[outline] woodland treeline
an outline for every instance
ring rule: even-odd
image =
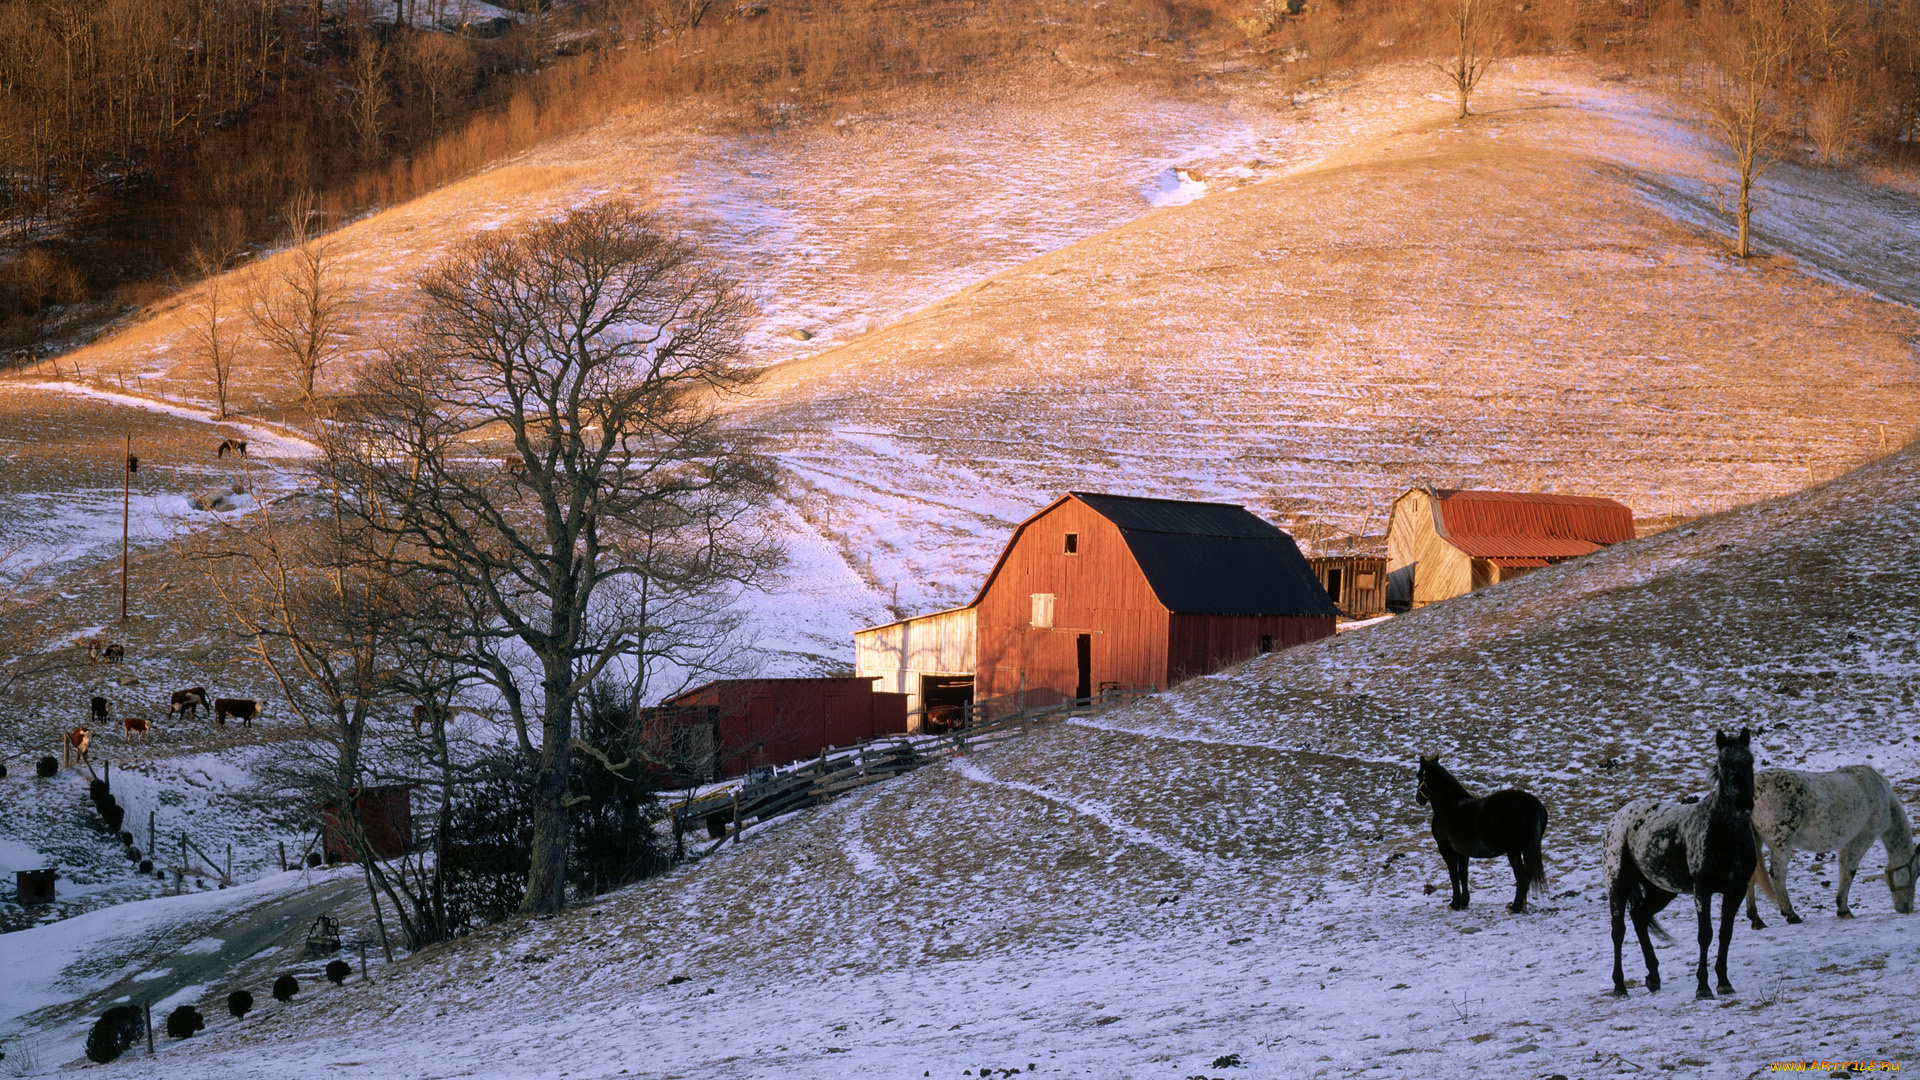
[[[858,0],[512,0],[513,19],[455,0],[8,0],[0,3],[0,348],[28,344],[47,334],[49,309],[91,299],[99,318],[163,295],[174,273],[212,265],[287,230],[277,215],[295,193],[312,191],[328,220],[427,191],[504,156],[638,103],[712,99],[723,107],[705,115],[768,125],[803,122],[903,85],[970,79],[1032,62],[1058,79],[1061,57],[1072,57],[1075,80],[1102,68],[1113,78],[1198,87],[1252,64],[1283,83],[1322,78],[1377,62],[1432,56],[1461,0]],[[1728,27],[1766,25],[1782,44],[1765,58],[1767,130],[1789,155],[1836,167],[1865,154],[1907,159],[1920,104],[1920,0],[1471,0],[1489,7],[1494,56],[1586,51],[1624,68],[1672,78],[1692,97],[1703,74],[1744,64]]]

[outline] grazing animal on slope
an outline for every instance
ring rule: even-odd
[[[223,459],[231,453],[241,457],[247,456],[248,442],[244,440],[230,438],[222,441],[217,448],[217,457]]]
[[[90,763],[89,752],[92,738],[90,730],[84,725],[80,725],[66,736],[63,743],[63,766],[68,763],[66,759],[71,754],[71,764]]]
[[[105,662],[114,663],[119,663],[124,660],[125,652],[125,645],[118,643],[109,643],[102,650],[102,658]]]
[[[148,718],[140,717],[123,717],[123,741],[131,741],[135,733],[144,737],[150,736],[151,726]]]
[[[194,708],[199,708],[204,714],[209,708],[209,696],[205,687],[194,687],[172,692],[168,715],[178,715],[183,719],[189,718]]]
[[[1847,893],[1863,856],[1878,838],[1885,848],[1889,868],[1886,874],[1896,912],[1911,913],[1915,889],[1915,865],[1920,856],[1907,815],[1886,779],[1869,765],[1851,765],[1824,774],[1790,770],[1769,770],[1756,775],[1752,827],[1763,851],[1770,854],[1770,864],[1757,866],[1747,892],[1747,915],[1754,929],[1765,928],[1755,905],[1755,887],[1766,890],[1790,925],[1800,923],[1784,885],[1793,850],[1839,851],[1836,903],[1838,918],[1852,918]]]
[[[90,701],[90,723],[106,724],[111,718],[111,709],[109,701],[105,698],[100,696],[91,696]]]
[[[262,714],[264,704],[256,699],[227,699],[223,698],[214,700],[213,712],[216,722],[222,724],[230,717],[240,719],[244,726],[250,726],[252,720]]]
[[[1717,758],[1713,769],[1714,791],[1695,803],[1640,799],[1623,806],[1610,820],[1604,843],[1604,872],[1608,893],[1614,956],[1612,993],[1619,998],[1627,995],[1621,959],[1625,915],[1630,911],[1646,964],[1648,991],[1660,989],[1657,959],[1648,935],[1656,916],[1677,894],[1686,893],[1693,897],[1698,925],[1697,999],[1712,999],[1715,995],[1707,980],[1707,954],[1713,938],[1712,895],[1723,894],[1716,972],[1719,992],[1733,992],[1727,973],[1727,957],[1740,900],[1759,860],[1751,820],[1754,803],[1754,778],[1749,729],[1743,728],[1736,737],[1716,731]]]
[[[1507,910],[1524,914],[1529,885],[1545,885],[1541,843],[1549,817],[1539,798],[1518,789],[1502,789],[1484,797],[1474,797],[1433,757],[1420,757],[1416,804],[1433,806],[1432,832],[1448,870],[1452,888],[1451,909],[1464,911],[1470,905],[1469,859],[1506,856],[1515,875],[1515,895]]]

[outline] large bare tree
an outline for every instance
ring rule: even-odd
[[[722,423],[718,399],[748,384],[739,339],[751,302],[687,241],[630,204],[608,204],[473,239],[427,273],[412,344],[367,365],[352,414],[326,429],[326,466],[342,489],[358,491],[364,527],[395,537],[394,565],[468,599],[467,615],[437,627],[453,663],[493,692],[513,728],[533,796],[533,855],[522,909],[529,913],[557,911],[565,902],[570,757],[581,696],[603,674],[643,680],[647,660],[673,659],[675,638],[696,650],[710,647],[712,631],[703,621],[733,588],[765,578],[781,559],[765,525],[777,473],[746,435]]]
[[[290,200],[285,212],[288,248],[277,260],[249,277],[247,315],[255,331],[273,353],[293,368],[308,404],[313,402],[317,379],[323,368],[340,354],[348,329],[347,296],[336,269],[332,244],[313,227],[314,200],[309,192]]]
[[[1725,0],[1701,19],[1704,46],[1713,66],[1713,82],[1707,103],[1708,118],[1736,174],[1736,234],[1734,256],[1744,259],[1751,255],[1750,237],[1754,187],[1758,179],[1777,161],[1788,129],[1779,98],[1792,41],[1785,7],[1776,0]]]
[[[1445,41],[1448,48],[1448,58],[1432,63],[1454,88],[1456,96],[1456,119],[1468,118],[1470,96],[1492,62],[1497,34],[1493,20],[1494,10],[1491,0],[1438,0],[1440,13],[1445,22]]]

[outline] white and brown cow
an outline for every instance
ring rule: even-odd
[[[85,724],[78,726],[66,736],[63,742],[63,767],[71,760],[70,764],[90,763],[89,751],[92,739],[91,732]]]
[[[150,719],[143,717],[122,717],[123,741],[131,741],[136,734],[144,738],[150,737],[151,729]]]
[[[193,709],[198,708],[204,713],[209,707],[209,695],[205,687],[193,687],[172,692],[168,715],[178,715],[183,719],[190,718]]]

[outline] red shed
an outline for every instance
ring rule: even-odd
[[[411,795],[413,784],[394,784],[368,787],[354,790],[351,796],[367,840],[373,851],[380,858],[394,857],[411,849],[413,842],[411,823]],[[344,830],[351,823],[341,821],[340,802],[330,801],[322,806],[325,852],[348,862],[357,862],[357,855]]]
[[[1160,687],[1210,673],[1264,652],[1332,635],[1338,611],[1290,536],[1238,505],[1153,499],[1075,492],[1062,497],[1018,526],[972,605],[977,610],[976,700],[1034,705],[1092,696],[1101,686]]]
[[[722,679],[681,694],[644,713],[645,738],[657,757],[665,759],[675,771],[699,780],[738,775],[757,767],[783,765],[813,757],[825,749],[852,745],[864,740],[907,731],[907,700],[904,694],[875,692],[872,677]]]

